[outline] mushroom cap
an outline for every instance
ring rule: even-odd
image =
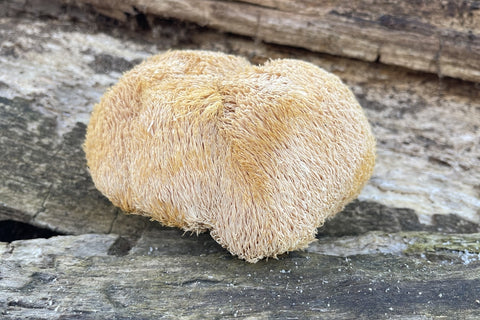
[[[375,140],[364,112],[347,86],[336,76],[310,63],[291,59],[271,60],[260,66],[251,65],[245,58],[216,52],[200,51],[169,51],[147,60],[123,75],[119,82],[108,91],[94,108],[88,128],[84,147],[90,172],[96,187],[117,206],[126,212],[148,216],[164,225],[198,233],[209,230],[212,237],[233,254],[250,262],[305,247],[315,239],[317,228],[357,196],[372,173],[375,159]]]

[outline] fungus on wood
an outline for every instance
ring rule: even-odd
[[[292,59],[271,60],[260,66],[251,65],[245,58],[216,52],[200,51],[169,51],[149,59],[125,74],[104,96],[94,108],[88,128],[84,146],[90,171],[96,187],[116,205],[126,212],[148,216],[164,225],[198,233],[209,230],[212,237],[233,254],[250,262],[306,247],[315,237],[317,228],[357,196],[372,173],[375,157],[375,141],[364,112],[352,93],[336,76],[310,63]]]

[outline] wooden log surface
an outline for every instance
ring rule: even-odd
[[[5,233],[6,222],[13,220],[48,229],[61,235],[48,239],[19,240],[0,243],[0,314],[4,319],[85,319],[232,318],[236,317],[269,318],[318,318],[349,319],[396,318],[425,319],[451,317],[475,319],[479,311],[480,171],[480,95],[477,84],[372,62],[320,54],[295,48],[271,45],[173,20],[151,20],[147,31],[138,15],[124,16],[131,8],[119,6],[122,20],[108,21],[85,8],[65,6],[60,2],[8,1],[0,5],[0,236]],[[147,57],[168,48],[208,49],[243,55],[256,64],[271,58],[295,58],[309,61],[337,74],[350,86],[365,109],[378,141],[378,159],[373,177],[358,199],[319,230],[318,240],[304,252],[296,252],[252,265],[232,257],[206,234],[193,236],[176,229],[164,228],[142,217],[125,215],[109,203],[95,188],[89,176],[81,148],[91,109],[108,87],[116,82],[123,72]]]
[[[440,76],[452,77],[478,82],[480,78],[480,3],[476,1],[370,1],[366,0],[344,1],[312,1],[308,0],[296,1],[282,0],[270,1],[248,0],[229,1],[221,0],[167,0],[161,1],[139,0],[75,0],[76,3],[92,5],[103,13],[118,19],[125,19],[127,14],[133,15],[139,13],[188,21],[232,33],[249,36],[265,42],[299,47],[319,52],[400,66],[411,69],[436,73]]]
[[[247,318],[264,319],[314,319],[318,318],[341,319],[374,319],[405,318],[416,319],[449,318],[476,319],[480,305],[480,264],[475,262],[464,265],[455,259],[445,263],[433,263],[428,260],[405,256],[356,255],[347,258],[310,253],[296,253],[278,260],[262,261],[256,264],[247,264],[222,252],[210,253],[199,251],[195,254],[162,254],[149,249],[121,256],[108,253],[118,238],[112,235],[64,236],[55,238],[17,241],[0,247],[2,278],[0,282],[0,305],[3,319],[177,319]]]

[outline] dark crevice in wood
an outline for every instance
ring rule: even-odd
[[[18,240],[23,240],[41,238],[48,238],[64,234],[45,228],[41,228],[27,223],[11,220],[5,220],[0,222],[0,242],[10,242]]]

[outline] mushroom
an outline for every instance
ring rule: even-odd
[[[130,213],[148,216],[164,225],[198,233],[209,230],[212,237],[234,255],[253,263],[261,259],[304,248],[315,239],[316,232],[326,219],[341,211],[347,203],[356,197],[371,175],[375,159],[375,140],[364,112],[352,93],[338,77],[310,63],[291,59],[271,60],[260,66],[251,65],[245,58],[216,52],[177,50],[154,56],[129,71],[108,91],[94,108],[87,131],[84,147],[90,172],[96,186],[113,204]]]

